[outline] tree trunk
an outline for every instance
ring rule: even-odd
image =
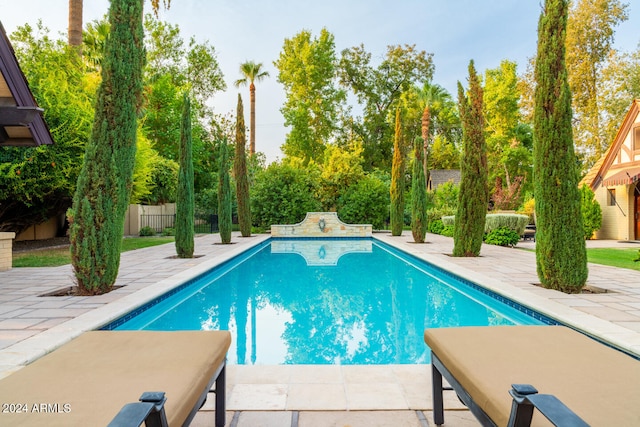
[[[429,142],[428,137],[429,137],[430,117],[430,109],[429,105],[426,105],[422,116],[422,124],[421,131],[422,129],[423,149],[423,166],[425,181],[425,188],[428,188],[428,177],[429,175],[427,166],[428,158],[428,146]]]
[[[82,48],[82,38],[83,16],[83,0],[69,0],[68,32],[68,44],[71,46],[76,47],[79,54],[81,54]]]
[[[255,86],[252,81],[250,85],[250,144],[250,154],[252,157],[255,153],[255,131],[256,127],[255,118]]]

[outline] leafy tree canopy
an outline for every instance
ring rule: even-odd
[[[415,84],[431,80],[434,69],[432,54],[417,50],[415,45],[388,46],[384,59],[378,65],[372,64],[371,53],[366,51],[364,45],[342,50],[338,72],[340,83],[352,91],[356,96],[363,109],[362,123],[354,124],[353,130],[360,133],[364,144],[365,169],[370,170],[375,167],[390,169],[393,138],[394,111],[402,94],[411,90]],[[406,136],[410,139],[420,134]]]
[[[95,83],[94,76],[85,74],[75,52],[71,51],[65,42],[51,39],[47,30],[40,22],[35,29],[28,25],[19,28],[10,36],[18,60],[38,103],[44,110],[44,116],[53,137],[55,145],[29,148],[3,148],[0,152],[0,230],[20,232],[32,224],[41,222],[52,216],[64,213],[70,205],[77,177],[81,166],[85,143],[89,137],[93,111]]]

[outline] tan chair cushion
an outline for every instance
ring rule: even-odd
[[[0,425],[14,426],[31,425],[62,426],[105,426],[126,403],[137,401],[144,391],[165,391],[167,399],[165,409],[169,425],[181,425],[188,415],[220,365],[224,360],[231,341],[229,331],[191,331],[169,332],[143,331],[91,331],[84,334],[0,381]],[[12,410],[4,404],[26,405],[26,413],[6,413]]]
[[[512,399],[508,392],[514,383],[532,384],[542,394],[553,394],[592,426],[640,426],[640,361],[611,348],[567,327],[557,326],[498,326],[431,329],[425,331],[424,338],[426,343],[482,409],[500,426],[507,425]],[[548,425],[543,416],[536,412],[532,425]]]

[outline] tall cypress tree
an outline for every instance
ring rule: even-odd
[[[246,144],[246,131],[244,119],[243,105],[241,95],[238,94],[236,130],[235,156],[234,159],[234,172],[236,183],[236,193],[238,217],[240,232],[243,237],[247,237],[251,236],[251,216],[249,190],[245,148]]]
[[[192,258],[194,251],[194,173],[192,155],[191,114],[189,95],[185,92],[183,98],[182,118],[181,123],[180,150],[178,184],[176,206],[175,239],[175,245],[177,254],[179,258]]]
[[[426,215],[427,205],[425,177],[423,158],[424,145],[422,137],[416,137],[414,144],[414,155],[412,175],[412,196],[411,200],[412,206],[412,218],[411,223],[414,242],[419,243],[424,243],[428,224]]]
[[[579,292],[586,282],[588,274],[582,217],[580,207],[580,195],[578,187],[579,173],[573,144],[571,98],[565,61],[565,42],[569,0],[547,0],[538,24],[538,47],[535,70],[534,145],[534,181],[536,224],[536,250],[537,272],[543,286],[570,293]]]
[[[402,232],[404,220],[404,165],[402,149],[402,138],[401,117],[400,108],[397,108],[396,113],[395,125],[394,148],[390,194],[391,204],[390,219],[392,236],[400,236]]]
[[[218,197],[218,216],[219,230],[222,243],[227,244],[231,242],[232,222],[232,199],[229,175],[228,145],[225,139],[219,145],[219,150],[220,154],[219,161],[219,174]]]
[[[91,136],[87,146],[82,168],[77,184],[70,216],[71,259],[80,292],[87,294],[100,294],[110,291],[117,277],[120,260],[120,250],[124,229],[124,219],[131,191],[136,145],[137,111],[142,91],[142,71],[145,57],[144,53],[142,19],[143,0],[111,0],[108,17],[110,28],[110,35],[107,39],[102,67],[102,81],[97,92],[96,109]]]
[[[455,216],[453,256],[479,256],[483,239],[488,200],[486,145],[484,136],[483,91],[474,66],[474,62],[470,60],[469,69],[469,100],[465,95],[462,85],[458,81],[458,88],[459,108],[462,121],[463,133],[463,149],[461,163],[461,178],[457,212]]]

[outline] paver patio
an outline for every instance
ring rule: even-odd
[[[218,234],[196,237],[196,254],[203,257],[191,259],[176,259],[174,245],[170,244],[123,253],[117,283],[123,286],[105,295],[90,297],[43,297],[39,295],[73,285],[73,274],[70,266],[46,268],[16,268],[0,273],[0,377],[7,375],[87,330],[95,329],[206,270],[267,239],[268,234],[244,238],[234,235],[232,245],[221,245]],[[421,426],[432,425],[429,365],[393,365],[389,366],[229,366],[227,426],[244,426]],[[410,233],[395,238],[386,233],[375,233],[374,237],[452,271],[466,278],[636,354],[640,356],[640,272],[590,264],[588,284],[608,290],[612,293],[568,295],[536,286],[535,254],[531,251],[484,245],[479,258],[454,258],[449,256],[453,247],[453,239],[427,234],[427,244],[413,244]],[[451,393],[446,402],[448,426],[476,426],[477,422]],[[204,405],[193,425],[206,425],[213,415],[209,406]],[[588,245],[615,247],[640,247],[633,243],[589,241]],[[519,247],[533,247],[533,242],[520,242]]]

